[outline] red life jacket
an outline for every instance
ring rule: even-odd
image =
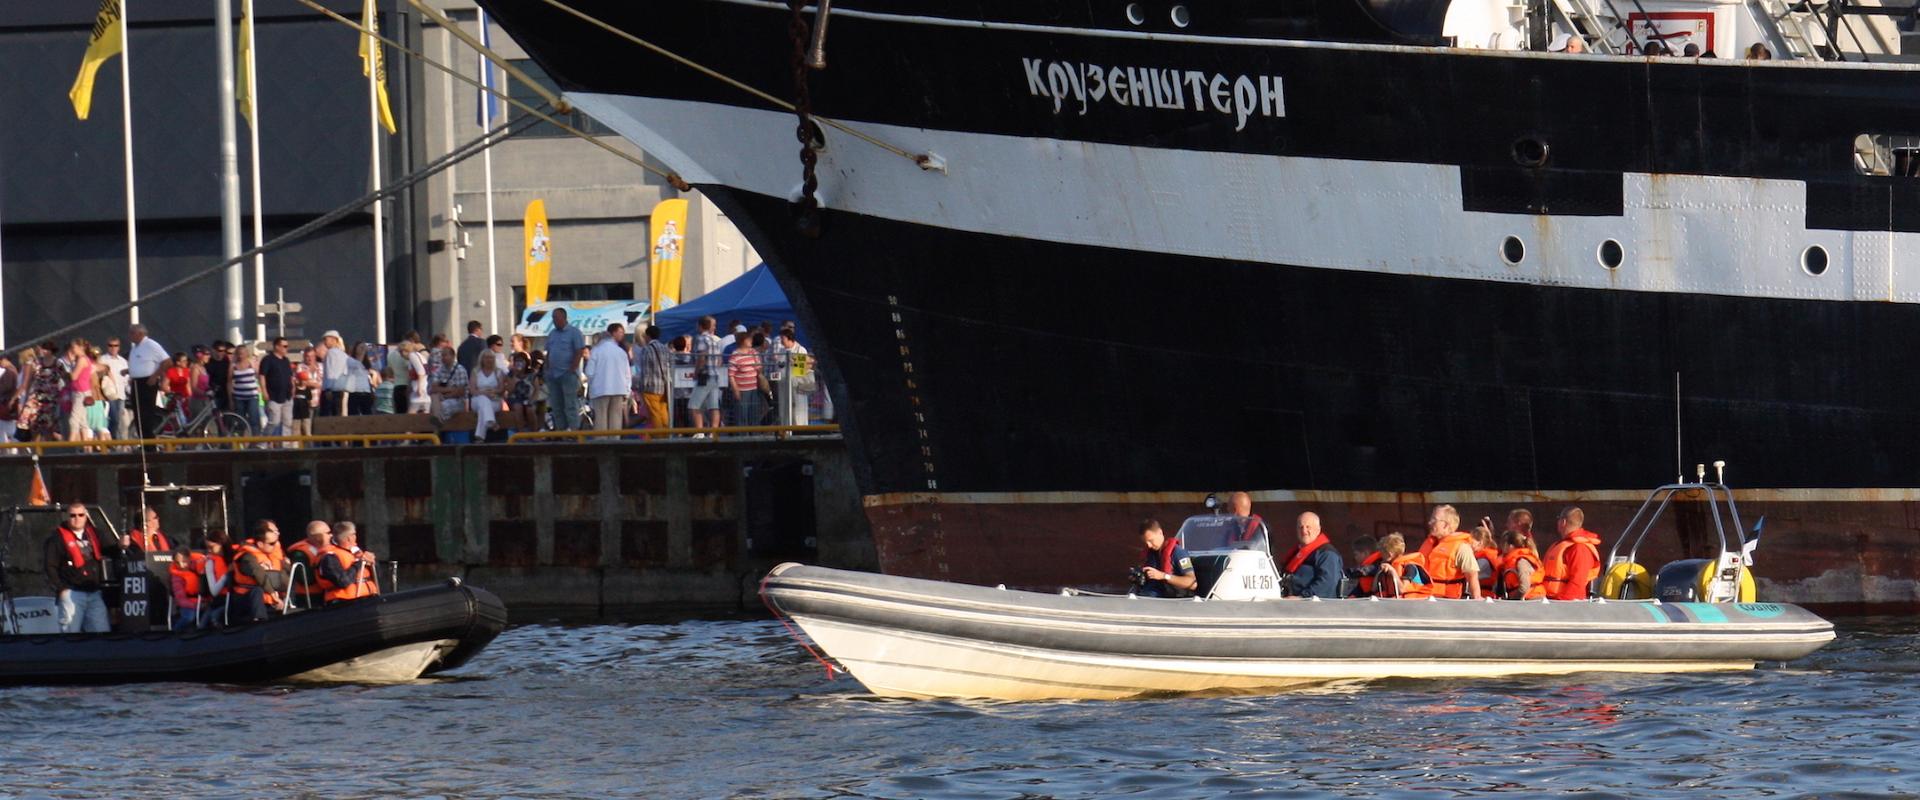
[[[326,602],[353,600],[378,594],[379,590],[369,574],[370,569],[357,570],[358,578],[348,586],[331,588],[324,597]],[[334,558],[348,575],[354,575],[357,559],[356,554],[340,548],[329,548],[327,556]]]
[[[1169,575],[1173,574],[1173,556],[1175,540],[1167,539],[1157,553],[1152,548],[1143,548],[1142,563],[1151,566],[1157,555],[1158,567],[1160,571]]]
[[[1375,580],[1378,570],[1372,574],[1362,573],[1356,582],[1357,592],[1356,596],[1370,596],[1374,595]],[[1380,563],[1383,557],[1380,552],[1376,551],[1367,556],[1358,566],[1363,569]]]
[[[134,531],[130,537],[133,546],[147,553],[169,553],[173,548],[172,544],[164,533],[159,531],[149,534],[143,531]]]
[[[1313,540],[1304,545],[1296,547],[1292,554],[1290,554],[1282,571],[1283,576],[1295,573],[1310,555],[1317,550],[1330,544],[1326,535],[1322,532]]]
[[[1257,514],[1251,514],[1248,518],[1248,524],[1244,531],[1237,538],[1238,541],[1250,541],[1254,539],[1264,527],[1264,523],[1261,517]]]
[[[90,549],[93,561],[103,561],[99,544],[100,540],[94,527],[89,523],[85,530],[86,546],[83,550],[81,543],[72,531],[63,525],[58,530],[68,555],[68,565],[84,571],[88,560],[86,551]]]

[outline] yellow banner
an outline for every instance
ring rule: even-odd
[[[79,73],[69,95],[78,119],[86,120],[89,116],[96,73],[106,61],[121,53],[123,48],[124,21],[121,0],[102,0]]]
[[[359,54],[363,62],[363,76],[373,76],[378,104],[378,111],[381,124],[390,135],[398,131],[390,106],[385,80],[383,48],[379,40],[375,38],[379,31],[378,21],[373,0],[364,0],[362,25],[368,33],[361,35]]]
[[[239,32],[239,67],[237,71],[239,76],[236,94],[239,112],[251,128],[255,125],[253,104],[254,88],[254,69],[252,0],[243,0],[241,22]]]
[[[535,199],[527,207],[523,224],[524,240],[526,302],[529,306],[546,301],[551,272],[551,257],[552,253],[551,232],[543,199]]]
[[[658,202],[651,214],[651,238],[652,244],[650,310],[652,314],[657,314],[680,304],[688,201],[681,199],[669,199]]]

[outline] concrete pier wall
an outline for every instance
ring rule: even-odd
[[[231,486],[225,518],[235,533],[272,517],[289,540],[298,539],[309,519],[351,520],[360,527],[362,545],[379,554],[384,584],[390,561],[397,561],[401,589],[456,575],[493,591],[522,613],[712,612],[758,608],[757,581],[771,565],[788,559],[874,570],[876,556],[844,444],[837,439],[785,441],[697,441],[330,448],[155,454],[146,461],[150,483]],[[136,517],[142,466],[136,454],[43,456],[42,470],[56,503],[79,501],[98,506],[123,530]],[[17,515],[7,550],[8,574],[19,594],[44,594],[42,542],[57,522],[52,514]],[[161,498],[162,528],[171,536],[221,527],[222,511],[203,498],[181,506],[175,498]],[[25,457],[0,457],[0,507],[25,503],[33,464]]]

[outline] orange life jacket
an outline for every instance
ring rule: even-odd
[[[1380,552],[1376,551],[1367,556],[1359,565],[1362,570],[1369,566],[1380,564],[1380,568],[1372,574],[1361,573],[1356,582],[1356,597],[1373,596],[1377,576],[1392,565],[1380,563],[1384,557]]]
[[[323,597],[329,592],[339,588],[326,579],[320,569],[321,560],[336,549],[329,545],[323,549],[314,547],[305,539],[290,547],[289,551],[305,553],[309,573],[306,578],[294,584],[291,588],[292,593],[303,598]]]
[[[1564,538],[1549,549],[1543,559],[1541,583],[1545,597],[1560,598],[1567,594],[1579,595],[1576,599],[1586,599],[1587,588],[1598,575],[1600,559],[1597,546],[1600,542],[1598,535],[1581,528],[1570,532]],[[1570,574],[1570,564],[1571,548],[1576,546],[1585,548],[1591,556],[1592,566],[1579,575]]]
[[[1381,578],[1392,578],[1375,583],[1381,590],[1381,596],[1389,597],[1396,596],[1407,599],[1423,599],[1432,595],[1431,584],[1407,579],[1407,567],[1424,571],[1424,557],[1418,553],[1407,553],[1395,558],[1390,564],[1382,565]]]
[[[1542,561],[1529,547],[1515,547],[1502,560],[1500,569],[1502,594],[1506,599],[1521,600],[1532,600],[1544,598],[1546,589],[1542,580]],[[1533,581],[1521,594],[1518,565],[1523,562],[1530,563]]]
[[[245,555],[251,555],[270,572],[285,573],[287,562],[285,553],[277,546],[265,550],[250,540],[238,546],[234,562],[235,566]],[[235,594],[248,595],[262,587],[245,570],[235,569],[230,586]],[[279,605],[279,596],[272,592],[266,592],[269,605]]]
[[[190,556],[190,565],[184,568],[170,562],[169,569],[170,578],[183,584],[186,596],[193,599],[192,608],[198,609],[206,593],[204,577],[198,568],[204,561],[204,556],[196,554]]]
[[[324,600],[329,603],[339,601],[353,600],[378,594],[379,590],[369,573],[371,568],[356,570],[357,555],[341,548],[329,548],[327,555],[335,559],[348,575],[358,574],[358,578],[347,586],[332,588],[325,593]]]
[[[1503,559],[1497,548],[1490,547],[1476,549],[1476,559],[1484,562],[1484,566],[1479,573],[1481,588],[1482,597],[1495,597],[1500,579],[1500,568],[1503,563]]]
[[[1460,547],[1472,552],[1472,533],[1457,531],[1443,539],[1427,554],[1425,566],[1432,582],[1432,595],[1442,598],[1460,598],[1469,596],[1465,577],[1458,567],[1455,554]]]

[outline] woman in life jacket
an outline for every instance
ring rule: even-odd
[[[1499,569],[1502,563],[1502,555],[1493,532],[1490,518],[1482,517],[1480,525],[1472,531],[1474,547],[1482,597],[1497,597],[1500,580]]]
[[[1510,600],[1535,600],[1545,597],[1545,588],[1542,580],[1541,559],[1535,552],[1531,541],[1523,532],[1509,529],[1500,534],[1501,558],[1499,572],[1500,588],[1499,597]]]

